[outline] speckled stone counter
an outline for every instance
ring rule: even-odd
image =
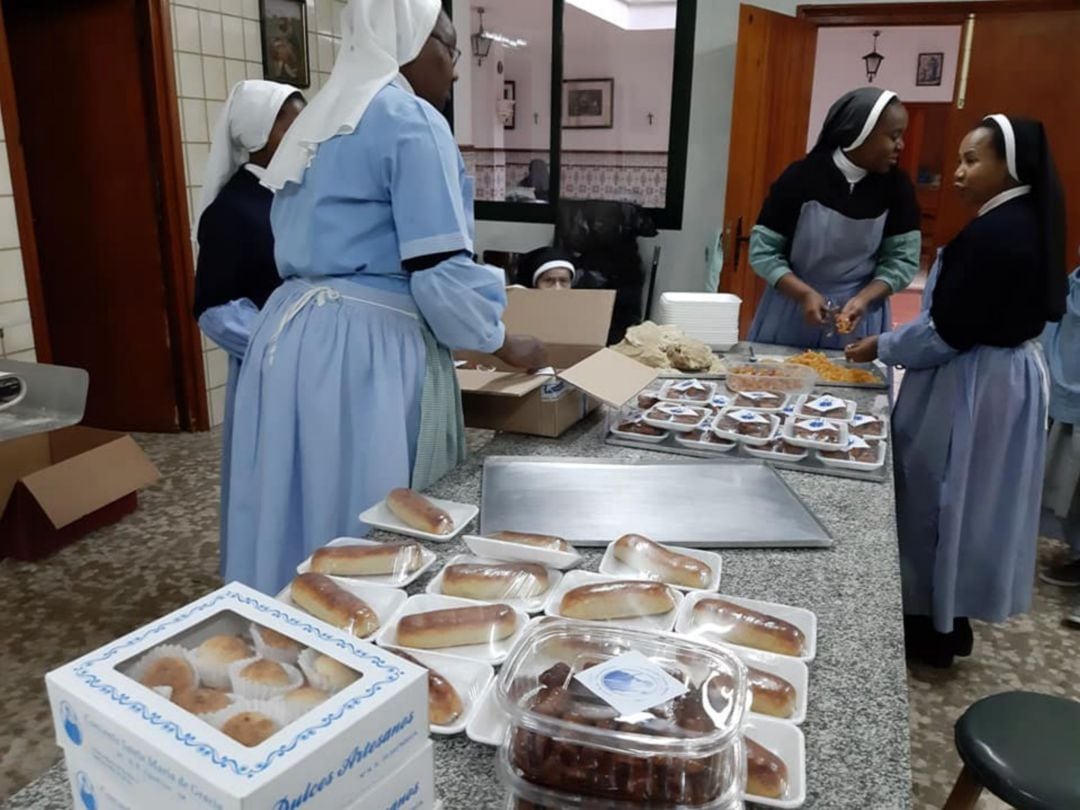
[[[807,808],[892,810],[911,807],[908,719],[892,477],[882,484],[794,472],[781,473],[830,531],[837,542],[831,549],[723,550],[722,593],[796,605],[815,611],[819,620],[817,657],[810,665],[809,707],[805,724],[807,763]],[[483,458],[488,455],[596,457],[627,460],[669,458],[651,452],[605,446],[596,416],[557,440],[500,434],[484,450],[435,486],[432,495],[479,504]],[[505,796],[494,775],[494,749],[472,743],[464,734],[436,740],[436,781],[446,810],[484,810],[504,807]],[[7,810],[71,807],[63,765],[58,765],[12,798]],[[434,547],[442,560],[467,550],[460,540]],[[603,549],[583,549],[585,569],[596,570]],[[867,406],[875,395],[861,392],[856,398]],[[422,591],[428,576],[411,586],[410,592]]]

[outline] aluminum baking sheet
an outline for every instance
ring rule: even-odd
[[[626,533],[641,533],[659,542],[698,547],[828,547],[834,542],[829,532],[779,475],[764,462],[737,460],[700,461],[685,459],[635,463],[606,460],[495,456],[485,459],[481,507],[481,532],[509,530],[557,535],[581,546],[604,545]]]

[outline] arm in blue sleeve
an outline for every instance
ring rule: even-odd
[[[891,366],[903,366],[911,370],[926,369],[942,365],[950,361],[961,353],[944,341],[936,331],[928,311],[923,311],[916,319],[893,331],[881,334],[878,341],[878,356],[881,361]]]
[[[231,301],[226,304],[208,308],[203,312],[198,321],[200,329],[231,356],[242,360],[246,352],[259,310],[248,298]]]
[[[491,353],[502,347],[505,337],[505,328],[501,320],[506,304],[505,281],[501,269],[475,263],[465,254],[459,254],[442,261],[432,268],[412,273],[410,277],[411,292],[421,313],[439,342],[453,350],[468,350]]]
[[[771,286],[775,287],[780,278],[792,271],[786,253],[788,238],[762,225],[755,225],[751,232],[749,252],[749,262],[755,274],[761,277]]]

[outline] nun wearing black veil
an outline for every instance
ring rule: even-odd
[[[878,338],[868,338],[848,348],[848,358],[862,362],[878,357],[889,365],[906,367],[892,422],[898,525],[907,654],[931,664],[944,667],[972,651],[973,635],[968,618],[997,623],[1029,609],[1032,595],[1046,440],[1049,377],[1038,340],[1045,323],[1059,321],[1065,311],[1066,277],[1064,198],[1041,122],[991,115],[967,135],[961,144],[954,186],[978,214],[938,255],[924,294],[922,313],[916,320]]]
[[[890,328],[888,297],[908,286],[918,271],[921,243],[920,214],[912,182],[898,166],[909,117],[895,92],[866,87],[845,94],[830,108],[817,143],[809,155],[788,167],[771,188],[751,235],[749,260],[754,272],[768,282],[748,336],[751,341],[809,348],[841,348],[853,338],[879,334]],[[837,335],[825,322],[836,314]]]

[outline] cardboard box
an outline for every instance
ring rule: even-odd
[[[435,797],[433,743],[429,740],[425,745],[407,759],[392,773],[346,808],[346,810],[435,810],[437,802]],[[108,763],[99,762],[77,748],[67,745],[64,749],[66,767],[75,810],[136,810],[125,797],[126,789],[121,781],[123,777],[110,772]]]
[[[194,807],[209,810],[340,810],[371,791],[428,743],[427,671],[256,591],[235,582],[46,675],[57,741],[87,775],[131,809]],[[179,644],[191,650],[211,635],[242,632],[253,623],[271,628],[354,669],[359,679],[252,747],[244,746],[201,717],[193,715],[128,675],[146,653],[164,644]]]
[[[455,355],[470,366],[478,365],[496,369],[492,371],[458,368],[466,426],[550,437],[559,436],[603,403],[618,408],[655,379],[657,371],[604,347],[610,325],[616,292],[605,290],[546,291],[512,288],[507,291],[508,305],[503,318],[508,332],[532,335],[545,342],[556,375],[532,375],[514,369],[491,355],[462,352]]]
[[[137,490],[156,482],[161,477],[157,469],[129,435],[121,433],[77,426],[23,437],[0,443],[0,556],[32,561],[47,556],[91,531],[117,521],[137,508]]]

